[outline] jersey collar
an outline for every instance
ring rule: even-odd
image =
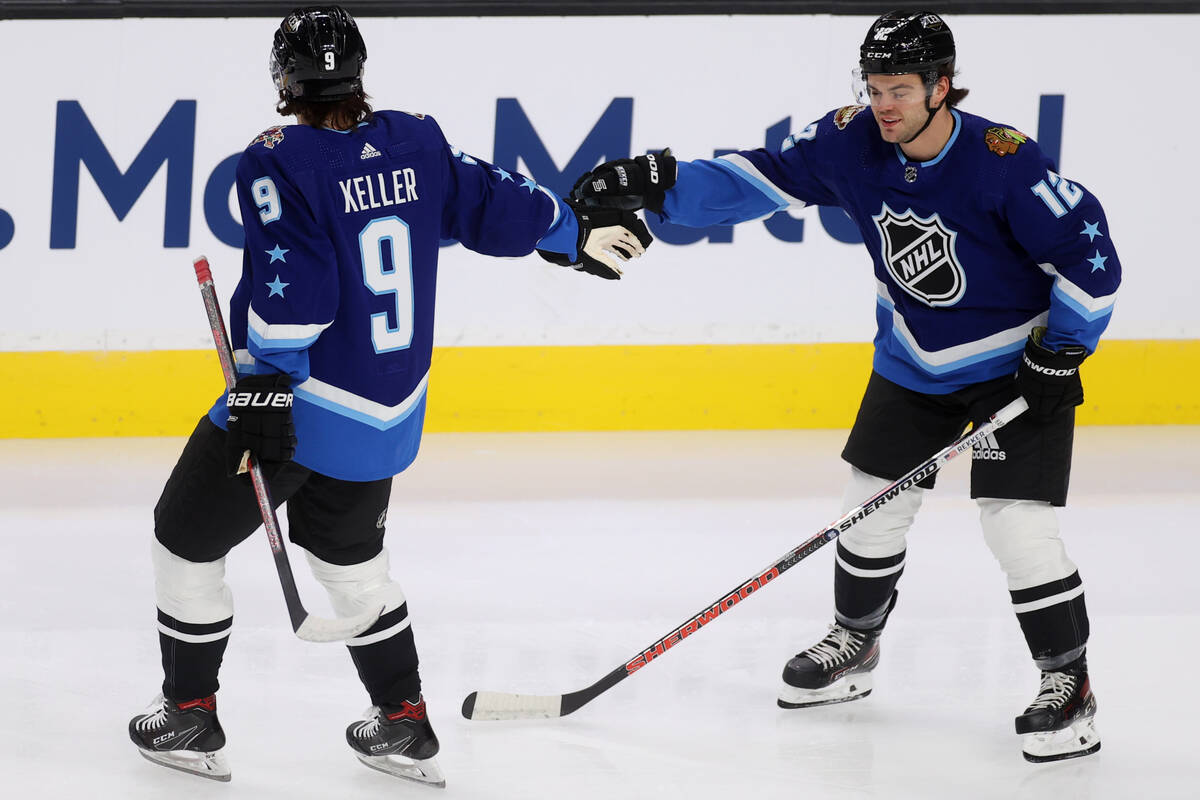
[[[352,129],[337,129],[326,126],[322,129],[341,134],[351,134],[358,128],[364,127],[370,123],[363,121],[358,123]]]
[[[954,127],[952,133],[947,142],[935,158],[925,162],[913,162],[922,168],[930,167],[939,163],[947,154],[956,141],[961,129],[961,118],[957,110],[951,109],[950,112],[954,120]],[[901,163],[906,165],[909,163],[899,144],[894,144],[895,151],[898,158]]]

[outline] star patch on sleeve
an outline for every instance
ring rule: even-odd
[[[274,281],[266,284],[270,290],[267,298],[279,295],[282,299],[284,296],[284,289],[291,284],[290,283],[282,282],[279,275],[277,274]]]
[[[1084,228],[1080,233],[1080,235],[1087,235],[1089,238],[1089,242],[1093,242],[1095,237],[1099,236],[1103,237],[1103,234],[1098,231],[1098,222],[1094,223],[1090,223],[1085,220]]]

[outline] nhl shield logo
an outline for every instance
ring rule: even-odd
[[[965,273],[955,254],[956,232],[945,227],[937,213],[923,219],[910,209],[898,215],[884,203],[881,213],[872,217],[881,236],[883,261],[893,280],[910,295],[932,307],[953,305],[961,299],[965,291],[966,280]]]

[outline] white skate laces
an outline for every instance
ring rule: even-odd
[[[354,729],[354,735],[360,739],[373,737],[378,731],[380,726],[379,719],[381,711],[377,706],[372,706],[363,712],[363,716],[367,718],[358,724]]]
[[[822,641],[810,648],[804,651],[803,655],[815,662],[824,669],[839,665],[855,655],[865,642],[866,634],[859,632],[853,631],[835,623],[830,626],[830,631]]]
[[[1064,705],[1074,691],[1079,677],[1070,673],[1056,672],[1042,672],[1039,692],[1033,703],[1029,706],[1029,710],[1044,708],[1055,708]]]
[[[136,730],[152,730],[162,726],[166,723],[168,715],[165,698],[160,694],[157,699],[149,705],[143,715],[135,723]]]

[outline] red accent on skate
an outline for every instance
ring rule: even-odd
[[[418,721],[425,719],[426,715],[425,703],[423,699],[414,704],[404,700],[400,710],[392,713],[387,713],[386,716],[389,721],[395,721],[403,719],[410,719]]]
[[[208,697],[177,703],[177,706],[180,711],[185,711],[194,708],[202,708],[210,712],[215,712],[216,706],[215,694]]]

